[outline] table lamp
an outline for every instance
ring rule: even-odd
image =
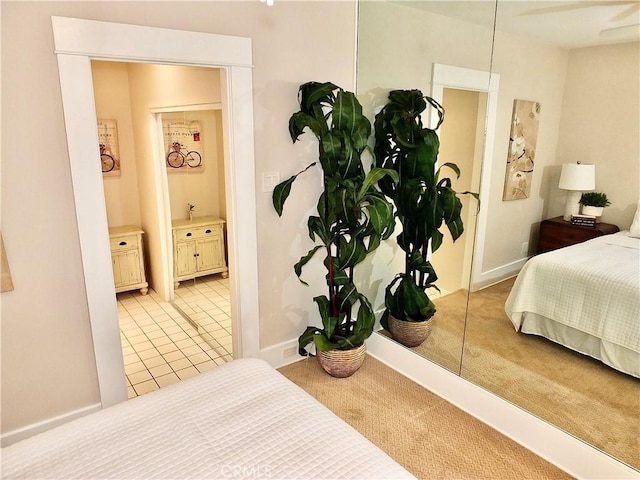
[[[563,218],[566,221],[570,221],[572,216],[579,214],[579,201],[583,191],[595,190],[595,165],[582,164],[578,163],[573,163],[563,164],[559,184],[560,189],[568,190],[565,211]]]

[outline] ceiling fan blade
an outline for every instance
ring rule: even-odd
[[[612,18],[611,19],[610,21],[614,22],[621,21],[632,15],[636,14],[636,13],[640,12],[640,3],[635,3],[635,4],[631,6]]]
[[[600,31],[600,38],[605,40],[614,39],[618,40],[623,39],[626,41],[640,40],[640,22],[639,24],[635,24],[612,28],[607,29]]]
[[[561,13],[590,8],[604,6],[610,6],[631,5],[630,9],[637,7],[637,0],[619,0],[617,1],[595,1],[585,2],[583,1],[570,3],[563,5],[555,5],[528,10],[520,14],[521,16],[538,15],[557,13]]]

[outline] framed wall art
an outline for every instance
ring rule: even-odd
[[[117,128],[116,120],[102,119],[97,120],[101,168],[103,176],[116,176],[120,175],[120,161]]]
[[[198,120],[188,120],[164,119],[162,121],[163,135],[163,139],[165,147],[165,162],[168,172],[200,172],[204,170],[204,147],[202,135],[202,123]]]
[[[525,199],[530,196],[531,184],[535,163],[535,158],[540,110],[540,102],[514,99],[506,172],[503,193],[503,201]]]

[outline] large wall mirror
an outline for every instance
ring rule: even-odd
[[[420,347],[414,348],[416,369],[429,360],[496,394],[636,469],[640,469],[637,440],[640,430],[639,413],[639,380],[539,337],[517,333],[503,310],[516,274],[535,250],[539,221],[562,213],[564,199],[556,187],[560,163],[577,160],[563,157],[569,149],[567,125],[579,124],[575,109],[567,105],[590,101],[591,91],[579,100],[577,80],[600,68],[597,59],[606,47],[609,61],[630,44],[612,30],[601,35],[602,44],[587,44],[554,34],[590,17],[606,18],[613,27],[638,22],[637,2],[539,2],[494,0],[488,1],[361,1],[359,9],[357,95],[371,119],[385,103],[390,89],[419,89],[428,96],[439,95],[446,112],[441,134],[440,161],[456,162],[463,171],[456,189],[479,191],[483,200],[478,216],[473,199],[464,199],[465,236],[432,256],[442,292],[433,300],[438,310],[430,338]],[[503,191],[514,100],[535,101],[541,105],[532,195],[524,200],[503,201]],[[374,254],[372,278],[383,278],[375,290],[374,306],[384,308],[383,285],[402,269],[402,252],[390,242]],[[486,85],[474,86],[434,81],[434,70],[446,65],[486,75]],[[609,90],[612,85],[600,85],[600,93]],[[602,135],[615,131],[607,127]]]

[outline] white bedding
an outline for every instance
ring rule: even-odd
[[[602,236],[579,244],[535,256],[526,263],[518,276],[505,305],[505,311],[518,331],[542,335],[577,351],[590,355],[623,372],[640,377],[640,239],[629,237],[624,231],[613,235]]]
[[[336,479],[415,478],[383,452],[309,395],[261,360],[245,359],[234,361],[193,378],[87,416],[3,449],[2,454],[2,478],[74,479],[169,479],[276,478]]]

